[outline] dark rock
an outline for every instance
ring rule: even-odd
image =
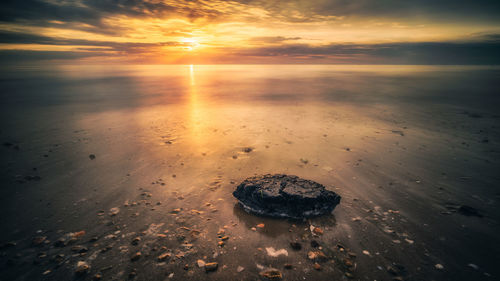
[[[320,244],[315,240],[311,240],[310,244],[312,246],[310,247],[316,248],[320,246]]]
[[[306,217],[318,216],[331,213],[340,202],[341,197],[334,192],[326,190],[324,186],[316,182],[289,175],[278,174],[272,175],[269,174],[265,175],[248,178],[241,183],[233,193],[243,207],[247,212],[262,215],[276,217],[285,217],[299,219]]]
[[[299,242],[290,242],[290,245],[292,249],[297,250],[301,250],[302,246]]]
[[[218,263],[214,262],[210,263],[206,263],[205,266],[205,271],[208,272],[216,271],[218,267]]]
[[[93,154],[90,154],[89,157],[90,160],[93,160],[97,157]]]
[[[470,216],[483,217],[478,210],[470,206],[464,205],[463,205],[459,207],[458,210],[459,213],[466,216]]]

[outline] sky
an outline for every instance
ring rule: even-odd
[[[453,1],[449,0],[301,0],[282,1],[274,0],[237,0],[233,1],[181,0],[112,1],[108,0],[1,0],[0,5],[0,63],[37,62],[166,64],[217,64],[221,63],[248,64],[288,63],[311,64],[500,64],[500,0]]]

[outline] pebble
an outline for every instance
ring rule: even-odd
[[[243,271],[244,271],[245,268],[241,266],[238,266],[237,269],[238,274],[239,273]]]
[[[141,252],[137,252],[131,257],[131,261],[137,261],[141,256],[142,255]]]
[[[257,224],[256,227],[259,228],[264,228],[265,226],[265,224],[263,223],[259,223],[261,224]]]
[[[366,250],[364,250],[361,252],[365,255],[370,256],[370,252]]]
[[[42,245],[40,244],[44,243],[47,237],[45,236],[36,236],[38,237],[34,237],[32,241],[32,244],[35,246]]]
[[[201,260],[197,260],[197,266],[201,268],[202,267],[204,267],[206,263],[204,262],[206,261]]]
[[[116,216],[120,211],[121,210],[117,207],[113,207],[115,208],[111,208],[109,211],[109,215],[112,216]]]
[[[281,280],[282,278],[282,274],[279,270],[270,268],[270,269],[265,270],[260,272],[259,275],[268,279],[269,280]]]
[[[314,269],[319,271],[320,269],[321,271],[321,265],[317,263],[314,263],[313,266]]]
[[[216,271],[218,267],[218,263],[214,262],[210,263],[206,263],[205,266],[205,271],[208,272]]]
[[[157,259],[159,260],[157,261],[163,261],[171,257],[171,254],[169,253],[165,253],[161,254],[160,257],[159,255]]]
[[[466,266],[468,266],[474,269],[474,270],[478,270],[479,268],[477,265],[470,263]]]
[[[87,252],[88,250],[88,248],[80,245],[75,245],[77,246],[73,246],[71,250],[74,252],[83,253]]]
[[[90,267],[88,263],[84,261],[78,261],[76,267],[75,273],[79,274],[83,274],[87,273],[90,269]]]
[[[141,240],[141,238],[140,237],[136,237],[132,240],[131,244],[134,245],[138,245],[138,244]]]
[[[322,229],[318,227],[314,227],[313,232],[314,234],[319,235],[323,235],[323,231]]]
[[[436,264],[435,267],[436,269],[440,270],[444,269],[444,266],[441,264]]]
[[[128,276],[130,280],[131,279],[132,279],[136,277],[137,276],[137,272],[136,269],[132,269],[129,274]]]
[[[308,252],[308,258],[311,260],[326,260],[327,258],[327,256],[321,251],[312,251]]]

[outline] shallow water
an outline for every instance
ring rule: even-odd
[[[256,280],[261,266],[279,268],[285,280],[319,280],[346,278],[346,272],[359,280],[387,280],[395,277],[385,269],[395,263],[405,266],[398,274],[406,280],[451,280],[496,279],[499,273],[495,263],[500,256],[498,232],[499,136],[498,120],[500,67],[434,66],[227,65],[207,66],[74,66],[63,65],[1,70],[1,172],[2,244],[13,240],[18,245],[1,248],[2,273],[10,280],[60,280],[76,277],[90,280],[95,273],[101,272],[105,280],[124,280],[135,267],[138,280],[163,280],[173,273],[173,279]],[[257,217],[243,212],[231,194],[238,183],[249,176],[267,173],[286,173],[317,181],[342,196],[341,203],[330,216],[303,221],[288,221]],[[81,256],[71,251],[71,246],[55,247],[54,242],[66,233],[82,230],[87,232],[76,244],[88,247],[88,252]],[[317,271],[307,256],[312,238],[332,257]],[[219,270],[208,275],[195,265],[197,259],[219,262]],[[355,267],[347,268],[342,264],[344,256],[337,244],[356,254]],[[88,261],[92,269],[86,276],[74,276],[74,268],[78,260]],[[461,215],[457,210],[462,204],[478,209],[482,217]],[[225,226],[229,239],[224,247],[218,247],[217,231]],[[270,257],[265,247],[288,250],[288,256]],[[159,263],[156,257],[164,252],[185,254]],[[50,243],[39,246],[30,245],[34,236],[46,236]],[[322,227],[324,234],[318,237],[311,236],[310,225]],[[290,248],[289,241],[300,240],[304,249],[296,252]],[[144,255],[137,261],[130,261],[130,256],[139,250]],[[118,215],[109,217],[108,212],[113,207],[121,208]],[[63,262],[54,261],[52,256],[65,254]],[[142,238],[138,246],[129,243],[137,236]],[[287,262],[295,265],[292,271],[282,268]],[[47,258],[36,258],[40,252],[47,253]],[[185,243],[193,244],[193,249],[187,251]],[[262,222],[266,227],[251,230]],[[116,232],[115,240],[105,237]],[[109,251],[101,252],[106,246],[113,246]],[[94,235],[100,239],[89,243]],[[238,265],[246,269],[237,273]]]

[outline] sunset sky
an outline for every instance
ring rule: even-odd
[[[261,0],[210,1],[204,0],[180,1],[162,0],[136,1],[84,0],[36,0],[4,1],[0,3],[0,61],[6,63],[25,61],[38,61],[92,63],[202,64],[221,63],[304,63],[399,64],[500,64],[500,0],[471,1],[429,0],[404,1],[398,0],[295,0],[291,1]]]

